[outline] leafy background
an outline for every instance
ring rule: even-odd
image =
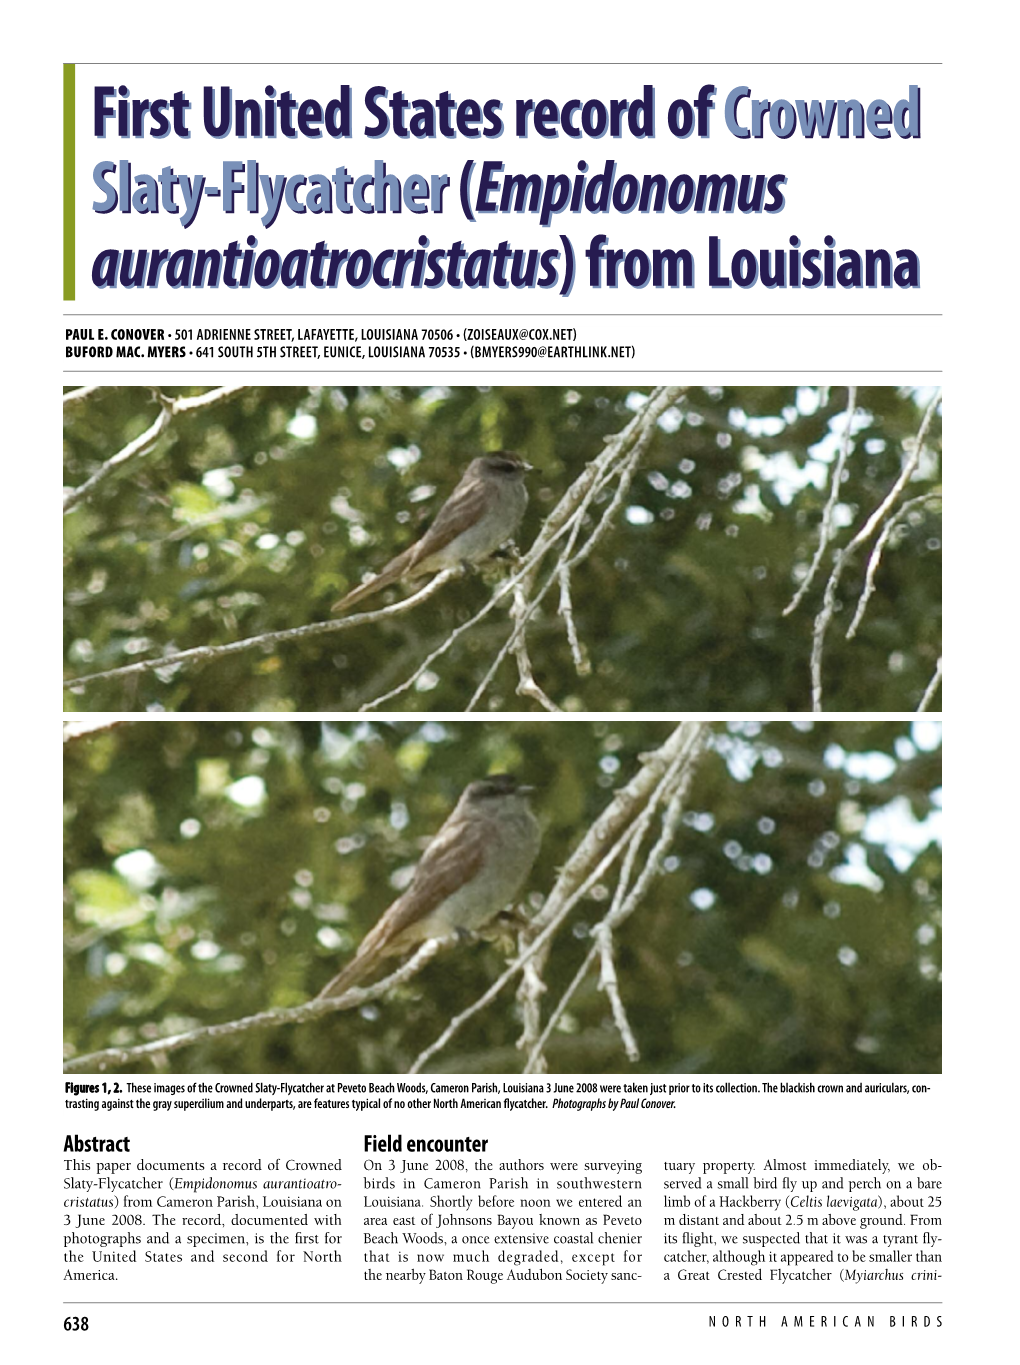
[[[569,483],[631,416],[648,389],[555,387],[361,388],[255,387],[215,407],[175,418],[159,446],[66,517],[66,676],[78,676],[168,652],[328,619],[331,602],[419,535],[475,453],[501,448],[522,452],[537,468],[520,543],[526,546]],[[732,386],[691,389],[685,409],[665,415],[614,529],[575,577],[576,620],[594,669],[578,679],[552,597],[530,636],[538,680],[563,709],[598,711],[808,711],[811,626],[824,578],[789,619],[780,615],[812,555],[847,401],[846,389]],[[424,656],[488,599],[492,584],[474,577],[450,584],[420,608],[385,623],[177,670],[166,682],[152,674],[65,693],[68,710],[352,711],[411,674]],[[827,711],[915,710],[941,654],[941,521],[935,503],[917,510],[888,548],[859,638],[841,638],[863,580],[863,559],[844,574],[842,607],[828,638],[825,674]],[[851,457],[837,512],[843,541],[889,490],[919,425],[927,392],[872,386],[859,391]],[[65,430],[65,483],[74,487],[151,423],[157,410],[149,389],[111,387],[70,408]],[[492,614],[397,703],[400,710],[462,710],[508,630],[505,614]],[[941,488],[941,414],[935,416],[909,496]],[[495,710],[520,710],[512,659],[502,668],[487,702]]]
[[[300,1003],[323,987],[389,903],[467,782],[489,771],[513,770],[540,787],[535,805],[545,828],[542,851],[527,890],[533,908],[611,793],[672,727],[662,721],[407,721],[134,722],[66,744],[65,1047],[68,1055],[136,1043],[191,1027]],[[635,1069],[627,1061],[592,977],[579,992],[548,1049],[551,1070],[568,1072],[929,1072],[941,1069],[940,885],[941,733],[936,721],[716,722],[712,746],[697,772],[680,834],[645,902],[618,935],[620,987],[643,1057]],[[402,1072],[453,1015],[476,999],[504,965],[497,948],[479,943],[447,952],[387,1000],[307,1025],[256,1032],[171,1054],[171,1068],[196,1072]],[[434,1066],[452,1072],[516,1072],[521,1066],[516,1008],[509,990],[473,1020]],[[590,945],[590,929],[606,910],[610,884],[579,906],[554,945],[547,974],[550,1002],[556,1002]]]

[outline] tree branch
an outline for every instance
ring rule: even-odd
[[[102,464],[85,482],[75,488],[64,491],[63,508],[65,514],[89,499],[104,482],[133,459],[150,451],[175,417],[217,404],[250,386],[235,383],[192,398],[169,398],[156,389],[152,390],[153,396],[159,405],[159,413],[149,428]],[[65,406],[79,395],[83,397],[97,385],[65,396]]]
[[[110,1048],[72,1058],[63,1064],[65,1073],[107,1070],[112,1067],[122,1067],[144,1059],[160,1060],[164,1055],[213,1039],[239,1036],[252,1031],[308,1022],[329,1014],[356,1008],[378,998],[417,975],[439,951],[458,942],[456,934],[426,941],[407,963],[375,985],[364,988],[355,987],[335,998],[313,999],[299,1006],[265,1011],[236,1020],[202,1027],[126,1048]]]
[[[865,575],[865,581],[853,619],[846,633],[846,639],[853,639],[863,618],[868,604],[875,590],[875,580],[887,542],[899,526],[903,524],[912,510],[934,499],[941,498],[941,491],[932,490],[907,501],[886,521],[869,557]]]
[[[89,384],[63,394],[62,399],[63,410],[68,410],[85,400],[93,393],[106,386],[99,384]]]
[[[547,695],[535,679],[525,634],[523,630],[517,636],[514,649],[518,670],[519,679],[516,691],[517,695],[528,697],[536,701],[548,712],[558,712],[562,710]],[[522,585],[518,584],[514,591],[511,616],[515,623],[527,614],[527,602]]]
[[[783,612],[784,616],[791,614],[797,607],[811,586],[832,537],[834,512],[838,501],[844,468],[849,458],[853,419],[856,407],[856,386],[849,386],[843,436],[837,458],[832,474],[829,493],[819,530],[819,542],[806,576]]]
[[[918,714],[927,711],[941,683],[942,677],[942,660],[940,656],[933,675],[917,708]]]
[[[125,719],[105,719],[99,717],[92,719],[76,719],[64,722],[63,729],[63,744],[68,744],[78,740],[130,724],[135,722]]]
[[[249,637],[219,645],[198,646],[182,651],[67,680],[64,687],[78,693],[91,683],[175,668],[182,665],[212,660],[258,648],[329,634],[400,615],[431,596],[460,571],[452,569],[442,571],[415,594],[383,608],[306,625]]]

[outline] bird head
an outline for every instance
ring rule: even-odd
[[[520,783],[512,774],[498,773],[471,783],[463,794],[468,801],[483,806],[510,798],[517,797],[525,799],[536,789],[532,786]]]
[[[522,480],[534,467],[514,453],[501,451],[490,453],[478,458],[474,463],[480,474],[497,479]]]

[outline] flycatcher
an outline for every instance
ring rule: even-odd
[[[486,559],[513,537],[523,517],[529,499],[523,479],[533,467],[513,453],[497,452],[474,459],[424,535],[385,566],[379,574],[350,591],[331,608],[334,613],[342,612],[399,579],[408,581],[465,564],[475,565]]]
[[[408,889],[392,904],[361,943],[352,961],[319,993],[319,998],[336,997],[363,980],[386,957],[404,954],[429,939],[455,933],[475,933],[513,902],[537,859],[541,838],[540,827],[527,798],[534,788],[520,784],[510,774],[499,774],[471,783],[422,856]]]

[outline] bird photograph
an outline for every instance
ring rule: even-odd
[[[397,581],[408,581],[449,569],[478,566],[512,539],[527,508],[528,496],[524,480],[533,467],[516,455],[501,451],[473,459],[427,531],[412,545],[391,560],[377,575],[350,591],[331,608],[334,613],[346,612],[364,599]]]
[[[68,719],[64,736],[64,1067],[69,1071],[376,1074],[705,1073],[917,1073],[941,1069],[941,723],[932,719],[670,720],[614,718],[450,718]]]
[[[791,385],[777,386],[230,386],[176,389],[93,386],[64,393],[64,703],[66,712],[529,712],[938,712],[941,704],[941,391],[933,387]]]

